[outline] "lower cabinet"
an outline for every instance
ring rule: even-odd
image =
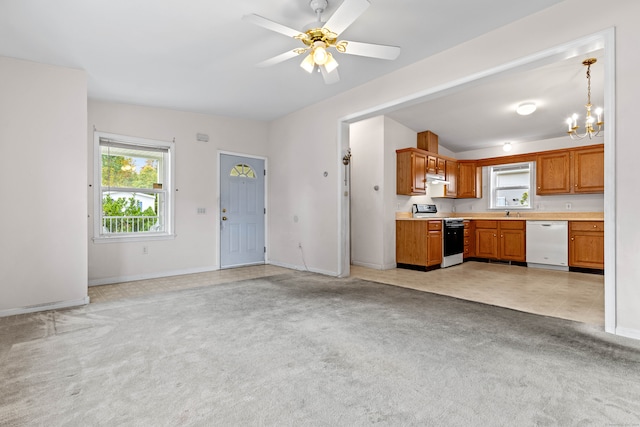
[[[502,260],[523,262],[526,260],[525,235],[525,221],[513,220],[474,220],[475,230],[475,257]]]
[[[569,221],[569,267],[576,267],[596,269],[604,269],[604,221]]]
[[[437,266],[441,264],[442,260],[442,220],[396,220],[396,262],[398,266],[407,265],[426,267]]]
[[[464,258],[475,257],[475,229],[474,222],[465,219],[464,224],[464,245],[463,256]]]

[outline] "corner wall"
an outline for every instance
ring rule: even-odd
[[[217,168],[218,151],[224,151],[257,156],[266,156],[267,151],[266,144],[267,124],[263,122],[184,112],[159,108],[137,106],[90,100],[89,105],[88,128],[84,129],[84,142],[89,148],[85,162],[89,162],[88,184],[93,182],[93,126],[99,131],[143,138],[170,141],[175,138],[175,235],[175,239],[166,240],[96,243],[92,242],[93,226],[91,221],[87,224],[89,264],[89,284],[94,285],[214,270],[219,269],[219,251],[218,232],[219,228],[218,195],[219,172]],[[84,207],[93,218],[93,194]],[[197,132],[209,135],[209,142],[196,141]],[[198,208],[205,208],[205,214],[198,214]]]
[[[86,75],[84,71],[0,57],[0,142],[2,149],[0,160],[0,201],[0,222],[4,227],[0,247],[0,316],[88,303],[87,290],[86,178],[87,168],[86,146],[87,90]]]

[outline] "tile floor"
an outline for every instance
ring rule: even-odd
[[[567,319],[602,326],[604,322],[604,276],[582,273],[562,272],[491,263],[467,262],[460,265],[428,272],[423,272],[404,269],[376,270],[358,266],[351,266],[351,276],[377,282],[431,292],[532,313]],[[91,304],[143,295],[217,284],[238,280],[242,280],[289,272],[291,270],[271,265],[261,265],[224,270],[90,287],[89,292]]]
[[[352,265],[351,273],[354,277],[445,295],[552,317],[557,317],[602,326],[604,325],[604,275],[547,270],[495,263],[474,262],[472,261],[447,268],[424,272],[403,269],[375,270]]]

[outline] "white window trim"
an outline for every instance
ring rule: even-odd
[[[94,170],[93,191],[94,195],[93,208],[93,236],[92,240],[96,243],[135,242],[157,240],[169,240],[175,238],[175,189],[174,185],[175,165],[175,142],[154,140],[109,133],[94,131]],[[164,176],[163,186],[167,187],[167,218],[166,231],[159,233],[148,233],[142,234],[135,233],[123,235],[104,235],[100,232],[102,227],[101,182],[101,172],[102,168],[100,144],[100,138],[109,139],[139,146],[153,148],[166,148],[169,152],[169,166]]]
[[[532,162],[517,162],[512,164],[496,165],[487,167],[487,171],[489,184],[489,191],[488,210],[494,210],[510,211],[513,210],[533,210],[534,208],[535,179],[536,175],[535,166],[535,162],[531,161]],[[529,171],[530,175],[529,180],[529,189],[528,194],[529,206],[519,206],[515,205],[511,206],[494,206],[495,198],[495,182],[493,174],[493,169],[494,167],[498,168],[510,165],[517,165],[520,164],[529,164]]]

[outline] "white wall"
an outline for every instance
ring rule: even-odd
[[[89,101],[88,132],[85,127],[85,145],[90,146],[84,162],[89,162],[89,184],[93,181],[93,126],[99,131],[143,138],[170,141],[175,138],[176,191],[175,196],[175,226],[176,238],[172,240],[114,243],[94,243],[92,223],[88,223],[89,271],[89,284],[100,284],[145,278],[219,269],[219,254],[217,236],[219,225],[217,192],[218,184],[217,156],[219,150],[266,157],[267,151],[267,123],[162,109],[94,101]],[[209,134],[209,142],[196,141],[196,133]],[[93,196],[85,207],[93,216]],[[206,208],[206,214],[197,214],[197,208]],[[149,254],[143,254],[143,246],[147,246]]]
[[[384,117],[380,116],[352,124],[349,129],[352,155],[350,176],[351,180],[351,260],[353,264],[379,269],[384,269],[383,249],[384,235],[384,193],[386,189],[383,180],[385,175],[384,148]],[[373,189],[378,185],[378,190]]]
[[[379,269],[395,268],[395,217],[397,211],[413,203],[428,203],[431,199],[423,195],[421,198],[400,196],[396,196],[396,150],[416,145],[416,132],[383,115],[351,124],[350,129],[350,136],[352,159],[350,175],[351,179],[351,244],[352,264]]]
[[[340,120],[356,120],[381,114],[379,107],[454,81],[615,26],[616,30],[616,140],[608,142],[615,145],[615,176],[617,195],[636,194],[636,167],[640,152],[635,135],[636,118],[640,108],[636,101],[640,88],[636,73],[640,66],[640,57],[636,51],[640,41],[640,31],[635,17],[640,15],[640,2],[633,0],[619,0],[605,4],[594,0],[567,0],[559,4],[383,77],[275,121],[270,126],[269,143],[273,166],[291,165],[291,172],[300,178],[293,181],[283,174],[272,175],[271,188],[279,190],[271,196],[271,235],[282,232],[271,240],[271,258],[280,264],[299,265],[300,261],[295,245],[299,238],[315,247],[307,252],[307,264],[332,274],[341,274],[340,254],[344,249],[341,232],[345,228],[341,221],[340,204],[344,196],[341,190],[341,160],[344,150],[338,143]],[[640,264],[635,260],[640,249],[640,228],[635,226],[635,212],[640,211],[640,200],[635,197],[616,197],[616,248],[617,330],[628,335],[640,334]],[[293,226],[291,218],[298,210],[303,213],[304,225]],[[314,200],[304,197],[308,189],[314,189]],[[320,178],[322,169],[330,172],[327,179]],[[293,158],[309,160],[292,163]]]
[[[0,316],[32,311],[39,305],[41,309],[83,304],[87,302],[86,190],[86,108],[87,91],[86,76],[83,71],[0,57],[0,144],[2,148],[0,158],[0,201],[0,223],[3,227],[0,249]]]

